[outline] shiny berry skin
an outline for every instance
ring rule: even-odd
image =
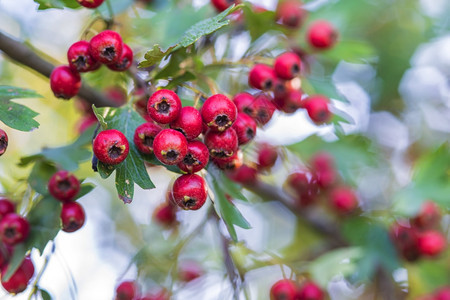
[[[0,220],[4,218],[3,217],[10,213],[14,213],[15,211],[15,204],[10,200],[9,199],[0,197]]]
[[[271,119],[276,109],[275,105],[274,105],[269,96],[263,93],[261,93],[255,97],[254,105],[255,113],[254,120],[261,126],[262,126],[268,123]]]
[[[248,115],[244,113],[238,113],[237,119],[236,120],[232,127],[236,132],[238,139],[238,141],[239,145],[243,145],[248,143],[249,142],[255,137],[257,129],[257,125],[254,119],[252,118]]]
[[[77,72],[86,72],[94,70],[99,68],[101,64],[94,59],[91,55],[89,51],[89,42],[83,40],[73,43],[69,48],[67,52],[67,56],[70,68]]]
[[[233,100],[237,108],[238,112],[244,113],[248,115],[253,117],[255,115],[254,104],[253,106],[254,101],[254,97],[250,94],[245,92],[237,94],[236,94]]]
[[[105,131],[100,132],[94,140],[93,145],[93,151],[98,160],[105,164],[110,165],[116,165],[124,161],[128,155],[129,151],[129,144],[127,139],[123,133],[114,129],[104,130]]]
[[[80,183],[78,179],[72,174],[64,170],[60,170],[53,174],[48,183],[48,189],[51,195],[56,199],[60,201],[65,202],[73,200],[78,193],[80,189]]]
[[[2,278],[1,283],[4,289],[8,292],[14,294],[20,293],[24,291],[27,287],[30,280],[34,274],[34,266],[30,258],[26,257],[16,271],[11,276],[8,281],[4,281],[4,278]],[[1,274],[5,274],[8,270],[8,265],[4,265],[1,270]]]
[[[196,174],[189,174],[185,175],[182,175],[176,179],[173,185],[172,190],[173,199],[178,206],[185,210],[198,210],[203,206],[206,201],[207,197],[207,189],[206,184],[203,178]]]
[[[83,207],[77,202],[67,202],[63,203],[61,212],[60,216],[62,223],[62,231],[70,233],[76,231],[81,228],[84,224],[85,220],[85,213]]]
[[[3,218],[0,222],[0,237],[3,243],[9,246],[13,246],[26,240],[28,236],[30,231],[30,227],[29,223],[26,219],[19,215],[15,213],[10,213],[3,217]]]
[[[233,4],[237,5],[241,2],[238,0],[211,0],[211,4],[217,9],[217,11],[221,12],[225,10]]]
[[[338,212],[344,214],[353,212],[358,206],[358,201],[356,196],[353,190],[347,187],[336,187],[331,193],[330,197],[331,203],[334,209]]]
[[[194,261],[184,261],[179,264],[178,276],[180,280],[181,281],[185,282],[189,282],[194,280],[202,276],[204,272],[204,271],[200,264]]]
[[[288,114],[293,113],[295,113],[298,109],[303,107],[304,101],[303,103],[302,97],[303,95],[302,90],[288,90],[283,97],[275,97],[274,99],[274,103],[277,109],[278,109]]]
[[[412,219],[412,224],[416,227],[422,229],[429,229],[435,227],[439,224],[441,218],[441,214],[438,206],[433,201],[429,200],[422,204],[421,208],[419,212],[416,217]]]
[[[292,52],[287,52],[282,54],[275,59],[274,66],[274,70],[278,78],[288,80],[292,79],[300,73],[301,62],[300,57],[296,54]]]
[[[276,19],[280,21],[282,25],[295,29],[300,27],[305,19],[307,15],[306,11],[301,7],[301,3],[296,0],[288,0],[286,1],[280,1],[277,7],[276,12]]]
[[[75,0],[82,6],[88,8],[96,8],[101,5],[104,1],[105,0]]]
[[[337,40],[338,34],[336,30],[332,24],[326,21],[322,20],[318,20],[311,24],[307,32],[307,39],[310,45],[316,48],[321,49],[327,49],[331,48],[335,44]]]
[[[244,164],[239,167],[232,170],[227,173],[228,177],[232,180],[240,184],[246,185],[250,185],[256,183],[258,173],[256,169],[249,166],[245,164]]]
[[[218,131],[223,131],[231,127],[235,121],[237,116],[237,109],[235,104],[229,99],[224,95],[220,94],[216,94],[208,98],[204,103],[201,109],[201,114],[203,121],[211,130]]]
[[[5,152],[8,146],[8,137],[6,133],[3,129],[0,129],[0,156],[2,156]]]
[[[207,132],[204,138],[204,142],[208,149],[212,158],[217,158],[222,159],[231,157],[237,151],[238,147],[238,138],[236,132],[232,127],[222,132],[217,132],[210,130]]]
[[[297,298],[295,299],[302,300],[323,300],[325,296],[324,297],[324,293],[321,288],[314,283],[310,281],[305,283],[304,283],[298,291],[297,294]]]
[[[55,97],[65,99],[69,99],[77,95],[81,86],[81,78],[78,72],[74,71],[68,66],[62,65],[64,66],[59,66],[55,68],[52,72],[50,76],[50,85]]]
[[[170,128],[177,130],[184,134],[188,140],[192,140],[199,136],[202,132],[203,128],[202,119],[200,112],[195,108],[190,106],[182,107],[178,116],[171,124],[170,122]]]
[[[171,129],[165,129],[156,135],[153,143],[153,147],[154,153],[157,159],[162,163],[166,165],[175,165],[179,163],[183,160],[186,155],[188,150],[187,146],[188,144],[186,139],[184,135],[178,131]]]
[[[135,282],[133,281],[124,281],[119,284],[116,289],[116,293],[115,300],[134,300],[137,293],[137,287]]]
[[[147,109],[148,113],[153,120],[159,123],[164,124],[169,124],[177,119],[181,110],[182,105],[180,100],[177,94],[170,90],[165,89],[161,89],[154,93],[149,99],[147,105]]]
[[[133,59],[133,52],[132,50],[127,44],[123,43],[123,48],[120,57],[117,62],[112,63],[107,65],[108,68],[114,71],[124,71],[128,69],[132,65]]]
[[[277,77],[272,67],[264,64],[257,64],[249,71],[249,85],[254,88],[262,90],[271,90],[274,86]]]
[[[221,158],[212,158],[212,161],[219,169],[224,170],[234,170],[242,166],[243,162],[243,157],[242,152],[238,150],[231,157]]]
[[[273,284],[273,285],[270,290],[270,300],[295,300],[296,293],[297,291],[297,287],[294,281],[286,279],[282,279]]]
[[[106,30],[99,33],[93,37],[90,41],[90,46],[89,50],[94,59],[104,64],[112,64],[117,62],[120,60],[123,48],[123,43],[120,34],[114,31]]]
[[[258,169],[259,169],[263,170],[272,168],[275,164],[276,161],[278,157],[278,153],[276,147],[273,146],[269,144],[263,144],[259,147],[258,152]]]
[[[304,108],[306,109],[308,114],[310,118],[314,123],[319,124],[328,123],[331,119],[332,115],[329,109],[329,99],[323,96],[317,95],[315,96],[311,96],[305,100],[304,104]]]
[[[447,241],[445,237],[441,232],[430,230],[419,234],[418,239],[418,250],[420,254],[428,256],[436,256],[440,254],[446,247]]]
[[[160,126],[150,122],[146,123],[142,124],[136,128],[134,136],[134,143],[136,147],[141,153],[146,154],[153,154],[153,143],[156,136],[162,129]]]
[[[161,226],[169,228],[177,224],[176,211],[177,208],[172,205],[172,204],[168,202],[163,203],[157,207],[155,209],[152,216],[153,220]]]
[[[208,163],[209,159],[209,153],[208,149],[205,144],[199,141],[192,141],[188,143],[188,150],[187,154],[181,162],[177,166],[183,171],[187,173],[193,173],[197,172],[206,167]]]

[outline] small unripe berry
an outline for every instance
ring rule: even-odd
[[[13,246],[26,240],[29,234],[30,230],[29,222],[21,216],[15,213],[10,213],[3,217],[3,218],[0,222],[0,237],[3,243],[10,246]]]
[[[288,80],[292,79],[300,73],[301,62],[300,57],[296,54],[292,52],[287,52],[282,54],[275,59],[274,66],[274,70],[277,76],[282,79]]]
[[[270,292],[270,300],[295,300],[296,293],[297,291],[297,287],[294,281],[286,279],[283,279],[278,281],[271,287]]]
[[[211,157],[216,158],[222,159],[231,157],[237,151],[238,147],[238,138],[236,132],[232,127],[222,132],[217,132],[210,130],[206,133],[204,140],[205,144],[209,150]]]
[[[329,49],[335,44],[337,40],[338,34],[336,30],[332,24],[328,22],[323,20],[319,20],[311,24],[307,32],[307,39],[310,45],[316,48],[321,49]]]
[[[17,294],[23,292],[27,287],[30,280],[34,274],[34,266],[30,258],[26,257],[16,271],[11,276],[7,282],[2,276],[1,283],[4,289],[8,292],[13,294]],[[9,265],[5,265],[1,270],[1,274],[6,274],[7,270],[8,272]]]
[[[328,98],[323,96],[317,95],[315,96],[311,96],[305,100],[304,104],[304,108],[306,109],[308,114],[310,118],[314,123],[319,124],[328,123],[331,119],[332,114],[329,109]]]
[[[255,115],[254,104],[254,98],[251,94],[244,92],[242,93],[236,94],[233,100],[237,108],[238,112],[247,114],[248,115],[253,117]]]
[[[436,256],[440,254],[446,247],[447,242],[445,236],[441,233],[437,231],[432,230],[421,233],[418,238],[418,247],[419,253],[428,256]]]
[[[79,90],[81,86],[81,78],[78,72],[74,71],[68,66],[62,65],[64,66],[59,66],[55,68],[52,72],[50,76],[50,85],[55,97],[65,99],[69,99],[77,95]]]
[[[105,131],[100,132],[94,140],[93,145],[93,151],[98,160],[108,165],[116,165],[124,161],[128,155],[129,151],[129,144],[127,139],[123,133],[114,129],[104,130]]]
[[[134,300],[138,290],[135,282],[133,281],[125,281],[120,283],[116,289],[116,293],[115,300]]]
[[[206,184],[203,178],[198,175],[194,174],[188,174],[180,176],[176,179],[173,185],[172,192],[173,198],[177,205],[183,209],[188,210],[197,210],[203,206],[206,201],[207,197],[207,191]]]
[[[170,128],[177,130],[184,134],[188,140],[196,139],[202,132],[203,127],[201,113],[195,108],[190,106],[182,107],[178,116],[171,124],[170,122]]]
[[[91,9],[99,7],[104,1],[105,0],[76,0],[80,5],[87,8],[91,8]]]
[[[80,189],[80,183],[78,179],[74,175],[69,172],[65,170],[60,170],[53,174],[49,181],[48,185],[48,189],[51,195],[56,199],[60,201],[65,202],[73,200],[78,193]]]
[[[280,1],[277,7],[276,12],[276,19],[280,21],[282,25],[292,28],[298,28],[301,26],[307,15],[306,10],[302,9],[300,1],[294,0],[288,0],[286,1]]]
[[[263,93],[261,93],[255,97],[254,105],[255,113],[254,120],[261,126],[262,126],[268,123],[271,119],[276,109],[275,105],[274,105],[269,96]]]
[[[168,165],[175,165],[179,163],[183,160],[187,153],[187,141],[184,135],[178,131],[171,129],[165,129],[156,135],[153,143],[153,147],[154,153],[157,159],[162,163]]]
[[[194,261],[184,261],[180,263],[178,272],[178,276],[181,281],[185,282],[189,282],[194,280],[198,278],[203,275],[204,271],[200,264]]]
[[[313,282],[309,281],[308,281],[301,286],[297,293],[297,298],[295,299],[302,300],[323,300],[324,298],[324,293],[320,287]]]
[[[339,187],[334,189],[331,193],[330,198],[331,196],[331,203],[335,210],[340,213],[344,214],[353,212],[357,207],[358,205],[358,201],[356,196],[353,190],[349,188],[345,187]]]
[[[69,233],[76,231],[81,228],[84,224],[85,220],[85,213],[83,207],[79,203],[75,202],[67,202],[63,203],[61,212],[60,216],[62,224],[62,230]]]
[[[0,129],[0,156],[2,156],[5,152],[8,146],[8,137],[6,133],[3,129]]]
[[[257,64],[250,70],[249,75],[249,85],[254,88],[262,90],[271,90],[274,86],[277,77],[274,71],[270,66],[263,64]]]
[[[232,127],[235,130],[238,137],[238,141],[239,145],[243,145],[248,143],[249,142],[255,137],[257,129],[257,125],[254,119],[252,118],[248,115],[244,113],[238,113],[237,119],[236,120]]]
[[[439,224],[441,218],[441,214],[439,210],[439,207],[433,201],[429,200],[425,202],[424,202],[419,212],[416,217],[412,219],[412,224],[418,228],[423,229],[429,229],[434,227]]]
[[[177,166],[183,171],[187,173],[193,173],[197,172],[206,167],[208,163],[209,159],[209,153],[208,149],[205,144],[199,141],[192,141],[188,143],[188,150],[187,154],[181,162]]]
[[[237,116],[237,109],[235,104],[229,99],[224,95],[220,94],[216,94],[208,98],[204,103],[201,109],[201,114],[203,121],[211,130],[218,131],[223,131],[231,127],[235,121]]]
[[[92,57],[89,50],[89,42],[83,40],[73,43],[69,48],[67,54],[69,65],[74,71],[81,72],[86,72],[94,70],[99,68],[101,64]]]
[[[105,64],[112,64],[118,62],[121,57],[122,52],[123,48],[123,43],[120,34],[114,31],[106,30],[99,33],[93,37],[90,41],[90,52],[93,58],[98,61]]]
[[[128,69],[132,65],[133,59],[133,52],[131,48],[126,44],[124,42],[122,51],[120,57],[117,62],[113,63],[107,65],[108,68],[114,71],[124,71]]]
[[[176,213],[176,208],[172,204],[168,202],[165,202],[154,209],[153,214],[153,220],[160,225],[168,228],[173,226],[178,223],[177,222]]]
[[[15,211],[15,204],[10,200],[6,198],[0,197],[0,220],[4,218],[3,217],[10,213],[16,212]]]
[[[141,153],[146,154],[153,154],[153,143],[156,136],[162,129],[161,127],[153,123],[148,122],[143,124],[142,124],[136,128],[134,136],[134,143],[136,147]]]
[[[240,0],[211,0],[212,5],[220,12],[224,11],[225,10],[230,6],[234,4],[236,5],[240,3]]]
[[[162,124],[168,124],[174,121],[179,115],[182,105],[180,100],[177,94],[170,90],[165,89],[161,89],[154,93],[149,99],[147,105],[147,110],[151,118],[155,121]]]

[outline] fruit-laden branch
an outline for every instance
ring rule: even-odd
[[[49,77],[55,66],[39,56],[31,49],[24,44],[0,32],[0,51],[1,51],[14,61],[30,68],[47,77]],[[103,94],[84,83],[83,83],[79,91],[78,96],[99,107],[106,106],[118,106],[116,104]]]

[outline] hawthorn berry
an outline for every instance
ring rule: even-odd
[[[105,131],[100,132],[94,140],[93,145],[93,151],[98,160],[105,164],[110,165],[116,165],[120,163],[125,160],[129,152],[129,144],[127,139],[123,133],[118,130],[114,129],[104,130]]]
[[[255,183],[257,181],[257,177],[258,173],[256,169],[245,164],[242,164],[241,166],[232,170],[228,171],[227,176],[232,180],[240,184],[246,185],[250,185]]]
[[[440,254],[446,247],[447,241],[445,237],[441,232],[430,230],[419,234],[418,239],[418,250],[420,254],[428,256],[436,256]]]
[[[187,153],[183,160],[177,165],[181,170],[187,173],[193,173],[197,172],[206,167],[208,163],[209,159],[209,153],[208,149],[205,144],[199,141],[192,141],[188,143],[187,149]]]
[[[303,94],[301,90],[292,89],[292,90],[285,91],[287,92],[282,97],[276,96],[274,99],[274,103],[277,109],[278,109],[286,113],[292,113],[296,112],[299,108],[302,108],[304,103],[302,99]]]
[[[310,118],[314,123],[319,124],[328,123],[331,119],[332,114],[329,109],[329,101],[326,97],[319,95],[314,95],[316,96],[311,96],[305,100],[304,104],[304,108],[306,109],[308,114]]]
[[[195,108],[191,106],[182,107],[178,116],[171,124],[170,122],[170,128],[177,130],[184,134],[189,141],[196,138],[201,134],[203,129],[202,118],[200,112]]]
[[[147,105],[147,109],[148,113],[153,120],[159,123],[164,124],[168,124],[174,121],[179,115],[182,105],[180,100],[177,94],[170,90],[165,89],[161,89],[154,93],[149,99]]]
[[[208,149],[212,158],[217,158],[221,159],[231,157],[237,151],[238,147],[238,138],[236,132],[232,127],[222,132],[218,132],[210,130],[207,132],[204,138],[204,142]]]
[[[412,219],[412,224],[418,228],[423,229],[427,229],[435,227],[440,222],[441,216],[439,209],[439,208],[436,203],[430,200],[429,200],[425,202],[424,202],[417,216]]]
[[[187,141],[184,135],[178,131],[173,129],[164,129],[156,135],[153,143],[153,147],[154,153],[157,159],[162,163],[166,165],[175,165],[179,163],[183,160],[186,155],[188,150],[187,145]]]
[[[75,202],[66,202],[62,204],[62,208],[60,216],[62,223],[62,230],[69,233],[76,231],[81,228],[84,224],[85,220],[85,212],[83,208],[79,203]]]
[[[115,63],[120,60],[123,48],[123,43],[120,34],[114,31],[106,30],[99,33],[93,37],[90,41],[89,51],[94,59],[106,65]]]
[[[168,202],[164,202],[156,208],[153,212],[153,213],[152,217],[154,221],[162,226],[167,228],[171,227],[177,223],[176,212],[176,208],[172,204]]]
[[[240,0],[211,0],[211,2],[216,9],[220,12],[225,10],[230,6],[234,4],[236,5],[240,3]]]
[[[204,272],[204,271],[200,264],[194,261],[184,261],[179,264],[178,274],[179,280],[185,282],[189,282],[194,280],[202,276]]]
[[[16,212],[15,211],[15,204],[10,200],[6,198],[0,198],[0,220],[4,218],[3,217],[10,213]]]
[[[297,298],[294,299],[303,300],[323,300],[324,298],[324,293],[320,287],[316,284],[314,282],[308,281],[301,286],[297,293]]]
[[[402,225],[395,223],[390,230],[390,236],[392,241],[396,247],[398,251],[406,260],[410,261],[414,261],[418,259],[421,254],[418,249],[418,232],[416,228],[410,227],[406,227]]]
[[[299,28],[304,21],[307,15],[306,11],[302,7],[300,1],[296,0],[288,0],[284,1],[280,1],[277,7],[276,12],[276,19],[280,21],[281,24],[287,27],[294,28]]]
[[[207,197],[207,191],[206,184],[203,178],[196,174],[185,174],[187,175],[182,175],[176,179],[173,185],[172,190],[173,199],[178,206],[185,210],[198,210],[203,206],[206,201]]]
[[[248,115],[253,117],[255,115],[254,104],[254,97],[250,94],[245,92],[241,92],[243,93],[236,94],[233,100],[237,108],[238,112],[244,113]]]
[[[13,294],[17,294],[23,292],[27,287],[30,280],[34,274],[34,266],[30,258],[27,256],[22,262],[20,266],[17,269],[6,282],[2,276],[1,283],[4,289],[8,292]],[[1,268],[1,274],[6,274],[10,265],[6,265]]]
[[[78,193],[80,189],[80,183],[76,176],[65,170],[60,170],[53,174],[48,183],[48,189],[51,195],[56,199],[60,201],[65,202],[73,200]]]
[[[9,213],[1,219],[0,224],[0,237],[3,243],[9,246],[13,246],[26,240],[28,236],[30,231],[30,227],[29,223],[26,219],[19,215],[15,213]]]
[[[133,52],[131,48],[126,44],[124,42],[122,51],[119,59],[115,62],[107,65],[108,68],[114,71],[124,71],[128,69],[129,69],[132,64],[133,60]]]
[[[285,182],[286,187],[290,190],[293,191],[301,207],[302,206],[307,206],[313,203],[316,199],[319,192],[319,187],[317,183],[316,177],[311,173],[306,170],[297,170],[288,176]]]
[[[5,152],[8,146],[8,137],[6,133],[3,129],[0,129],[0,156],[2,156]]]
[[[70,68],[75,71],[80,72],[86,72],[95,70],[99,68],[101,64],[92,57],[90,53],[89,48],[90,43],[86,41],[82,40],[74,43],[69,48],[67,52],[67,56]]]
[[[79,90],[81,86],[81,78],[78,72],[74,71],[68,66],[62,65],[64,66],[59,66],[54,69],[53,70],[50,76],[50,85],[55,97],[65,99],[69,99],[77,95]]]
[[[272,168],[275,164],[276,161],[278,157],[278,153],[276,147],[266,143],[265,143],[261,145],[260,144],[258,151],[258,169],[259,169],[263,170]]]
[[[291,280],[286,279],[282,279],[273,284],[270,290],[270,300],[295,300],[295,298],[297,290],[297,286],[295,282]]]
[[[244,113],[238,113],[237,119],[236,120],[232,127],[236,132],[238,139],[238,144],[241,145],[247,144],[249,142],[255,137],[257,129],[257,125],[254,119],[252,118],[248,115]]]
[[[332,191],[330,196],[332,205],[335,210],[340,213],[345,214],[353,212],[358,206],[358,201],[356,196],[353,190],[347,187],[337,187]]]
[[[101,5],[104,1],[105,0],[76,0],[80,5],[87,8],[92,8],[90,9],[96,8]]]
[[[136,147],[141,153],[146,154],[153,154],[153,143],[156,136],[162,129],[160,126],[155,124],[151,122],[146,123],[142,124],[136,128],[134,136],[134,143]]]
[[[254,88],[262,90],[271,90],[274,86],[277,77],[273,68],[267,65],[263,64],[257,64],[249,71],[249,85]]]
[[[307,39],[310,45],[316,48],[321,49],[328,49],[332,47],[336,43],[338,35],[337,31],[332,24],[327,21],[323,20],[318,20],[311,24],[307,32]]]
[[[115,300],[134,300],[138,290],[135,282],[133,281],[124,281],[119,284],[116,289],[116,293]]]
[[[333,157],[329,154],[325,152],[318,152],[312,157],[311,162],[313,170],[317,179],[317,183],[318,183],[320,187],[325,189],[330,187],[334,185],[338,178],[337,172],[335,168],[334,161]]]
[[[300,57],[296,54],[292,52],[287,52],[282,54],[275,59],[274,66],[274,70],[278,78],[288,80],[292,79],[300,73],[301,62]]]
[[[219,158],[212,158],[212,161],[219,169],[224,170],[233,170],[239,168],[243,163],[243,157],[242,152],[238,150],[231,157]]]
[[[271,119],[276,109],[276,108],[271,99],[267,94],[261,93],[255,97],[254,104],[255,115],[254,118],[257,123],[261,126],[262,126],[268,123]]]
[[[237,116],[237,109],[235,104],[223,94],[217,94],[208,98],[203,104],[201,110],[201,114],[203,121],[211,130],[218,131],[223,131],[231,127],[235,121]]]

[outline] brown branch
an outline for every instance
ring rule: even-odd
[[[24,44],[0,32],[0,51],[1,51],[14,61],[27,67],[47,77],[49,77],[55,66],[39,56],[31,49]],[[118,106],[116,104],[103,94],[83,82],[79,91],[78,96],[84,99],[90,103],[94,104],[98,107],[107,106]]]

